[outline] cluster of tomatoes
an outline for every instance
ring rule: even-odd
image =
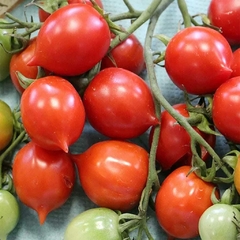
[[[78,176],[81,187],[89,199],[97,207],[85,211],[75,217],[68,225],[65,231],[64,239],[129,239],[128,232],[134,228],[141,228],[150,236],[143,222],[147,220],[146,200],[152,198],[158,223],[170,238],[190,239],[200,236],[202,240],[213,239],[236,239],[239,232],[240,213],[238,210],[240,187],[239,173],[240,169],[239,157],[240,131],[239,125],[240,87],[240,52],[237,48],[240,43],[240,20],[240,4],[235,1],[211,0],[208,10],[209,23],[199,26],[187,25],[170,39],[164,52],[164,66],[169,77],[179,89],[199,100],[196,106],[186,96],[186,101],[170,107],[158,98],[147,83],[140,75],[146,68],[151,71],[152,63],[145,62],[143,46],[132,33],[123,40],[118,39],[118,34],[126,32],[123,28],[112,23],[102,9],[103,5],[101,1],[69,0],[62,2],[58,9],[51,8],[52,1],[40,2],[39,17],[41,23],[36,37],[30,39],[25,46],[22,41],[18,53],[10,54],[6,49],[10,51],[13,36],[6,35],[2,51],[7,56],[4,62],[9,68],[7,72],[0,71],[1,80],[5,79],[9,72],[14,87],[20,94],[20,112],[13,112],[5,102],[0,102],[1,131],[0,142],[0,190],[0,239],[5,239],[19,221],[19,208],[14,193],[20,201],[37,212],[40,224],[44,223],[49,213],[64,205],[69,198],[77,181]],[[107,139],[94,144],[83,152],[71,153],[71,146],[81,139],[86,122]],[[221,158],[213,151],[218,136],[225,137],[231,151]],[[131,141],[147,133],[149,145],[145,148]],[[164,179],[158,188],[158,181],[153,181],[152,160],[155,165],[154,174],[163,173]],[[4,159],[15,146],[19,147],[11,162]],[[11,178],[15,193],[6,190],[11,181],[4,180],[5,173]],[[120,44],[111,49],[112,39],[119,40]],[[223,194],[219,189],[219,183],[225,184]],[[157,106],[162,105],[165,109],[158,114]],[[140,210],[138,214],[129,213],[136,209]],[[186,17],[193,21],[190,15]]]

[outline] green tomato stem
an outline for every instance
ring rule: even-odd
[[[181,12],[183,19],[185,28],[186,27],[190,27],[192,26],[191,17],[188,11],[187,5],[185,1],[186,0],[178,0],[177,3],[178,1],[178,5],[179,9]]]
[[[26,135],[26,134],[25,130],[22,130],[22,131],[18,136],[11,144],[0,156],[0,189],[2,189],[2,165],[4,160],[13,149],[25,139]]]
[[[140,16],[130,25],[128,29],[124,32],[119,33],[118,37],[116,37],[112,40],[111,44],[110,49],[112,49],[125,39],[137,29],[141,26],[152,17],[158,7],[162,1],[163,0],[153,0],[151,4],[148,6],[146,10],[142,12]]]
[[[147,224],[147,211],[149,203],[150,196],[152,192],[153,188],[158,189],[160,186],[156,169],[156,153],[158,142],[159,135],[160,131],[160,127],[156,126],[154,130],[153,138],[149,158],[149,165],[148,180],[145,188],[143,192],[141,200],[139,206],[139,215],[142,219],[141,224],[138,230],[137,240],[142,239],[142,235],[144,231],[149,240],[153,240],[154,239],[149,231]],[[156,13],[154,10],[150,16],[155,12],[155,14],[151,17],[148,28],[144,45],[145,53],[146,69],[147,67],[148,76],[150,79],[154,78],[153,82],[157,81],[154,71],[154,63],[153,65],[151,46],[153,33],[157,22],[161,14],[174,0],[164,0],[158,5]],[[155,102],[156,106],[156,114],[159,118],[160,114],[160,106],[158,101]],[[151,6],[155,6],[154,4]]]

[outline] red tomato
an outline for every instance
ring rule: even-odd
[[[163,170],[168,170],[175,166],[187,165],[191,165],[192,158],[191,145],[191,140],[189,135],[185,129],[180,125],[177,122],[166,110],[161,113],[161,128],[156,156],[156,160],[158,161],[161,166]],[[197,131],[213,148],[215,145],[216,136],[211,134],[207,134],[197,129],[197,127],[194,127],[195,131]],[[185,117],[189,117],[189,114],[186,108],[186,104],[177,104],[173,106],[176,111]],[[201,149],[202,159],[206,161],[209,156],[209,154],[203,146]],[[152,126],[150,133],[150,142],[151,144],[154,128]]]
[[[150,90],[147,84],[137,75],[127,70],[119,68],[106,68],[96,75],[92,80],[85,91],[83,98],[83,102],[85,107],[87,117],[91,125],[99,132],[111,138],[126,139],[137,137],[145,132],[149,127],[158,123],[158,120],[155,115],[153,98]]]
[[[38,11],[39,19],[42,23],[43,22],[50,16],[50,13],[47,12],[40,8],[39,9]],[[70,4],[75,3],[85,3],[92,6],[92,4],[90,0],[68,0],[69,5]],[[103,5],[101,0],[95,0],[95,1],[98,5],[99,7],[103,9]]]
[[[49,16],[43,24],[37,36],[36,49],[33,58],[28,62],[29,66],[40,66],[58,75],[73,76],[82,74],[94,67],[106,54],[110,45],[111,37],[108,25],[105,19],[92,7],[86,4],[70,4],[57,10]]]
[[[155,202],[155,206],[157,219],[160,225],[164,230],[169,235],[176,238],[185,239],[190,239],[198,236],[198,223],[201,216],[206,209],[212,205],[211,199],[211,195],[215,186],[214,184],[205,182],[198,177],[195,173],[192,173],[187,176],[191,168],[190,166],[182,166],[171,172],[163,182],[157,194]],[[219,193],[220,192],[216,191],[216,196],[219,197]]]
[[[148,174],[148,152],[138,145],[128,142],[112,140],[101,141],[93,145],[82,154],[75,155],[75,161],[77,165],[81,185],[86,194],[96,205],[122,211],[127,211],[135,207],[139,202],[141,195],[146,183]]]
[[[118,45],[110,52],[110,56],[106,56],[102,59],[101,66],[102,69],[110,67],[117,67],[126,69],[138,75],[145,69],[144,51],[142,45],[135,35],[131,34],[128,38]]]
[[[240,1],[238,0],[211,0],[208,9],[208,17],[210,20],[211,24],[220,28],[222,32],[222,35],[228,40],[230,44],[234,45],[236,44],[240,44]]]
[[[232,77],[240,76],[240,48],[239,48],[233,52],[233,61],[231,66],[232,72],[231,78]]]
[[[37,77],[38,71],[38,67],[36,66],[28,66],[27,64],[29,60],[33,57],[35,49],[36,43],[36,38],[35,38],[31,40],[29,44],[25,49],[20,52],[13,55],[10,62],[10,76],[13,84],[19,93],[22,94],[25,89],[20,85],[18,78],[16,74],[17,71],[24,75],[26,77],[31,79],[35,79]]]
[[[165,59],[165,67],[168,74],[173,83],[181,89],[189,93],[199,95],[213,93],[224,82],[229,79],[232,72],[230,68],[233,57],[231,47],[224,37],[218,32],[212,29],[204,27],[191,27],[183,29],[179,32],[171,39],[166,48]]]
[[[23,124],[31,140],[44,148],[52,150],[57,150],[61,149],[67,152],[69,146],[75,142],[81,135],[85,122],[85,110],[81,99],[74,87],[66,80],[62,78],[54,76],[46,76],[48,77],[41,78],[33,82],[23,93],[21,99],[21,115]]]
[[[239,126],[240,120],[239,108],[240,104],[240,76],[230,79],[219,87],[214,95],[213,100],[212,116],[214,124],[221,134],[222,134],[229,140],[235,143],[240,144],[240,130]]]
[[[52,151],[43,149],[32,142],[30,142],[19,150],[16,155],[13,164],[13,181],[16,192],[20,200],[29,207],[33,209],[38,213],[40,224],[44,223],[48,214],[61,206],[67,201],[72,191],[75,181],[75,168],[70,155],[62,151]]]

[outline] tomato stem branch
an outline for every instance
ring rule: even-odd
[[[119,33],[118,37],[116,37],[112,40],[110,48],[112,49],[113,48],[119,44],[120,42],[124,40],[137,29],[140,27],[147,21],[151,18],[162,1],[165,2],[162,0],[153,0],[151,4],[148,6],[146,10],[142,12],[140,16],[127,28],[125,32],[123,32]],[[169,1],[167,2],[171,2],[173,1]]]
[[[184,1],[186,0],[178,0],[177,3],[178,1],[178,5],[179,9],[181,12],[183,19],[185,28],[186,27],[190,27],[192,24],[191,20],[191,16],[189,14],[186,2]]]

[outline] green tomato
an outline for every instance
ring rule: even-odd
[[[5,190],[0,190],[0,239],[2,240],[6,240],[8,235],[16,226],[19,220],[19,212],[20,212],[18,203],[15,197],[9,192]]]
[[[202,240],[236,240],[238,232],[237,227],[237,222],[240,221],[240,212],[234,207],[230,205],[224,204],[218,203],[220,204],[215,204],[210,207],[204,212],[200,218],[199,223],[199,234]]]
[[[3,48],[0,44],[0,81],[1,81],[7,78],[9,75],[10,59],[11,61],[12,54],[6,52],[5,49],[8,51],[12,50],[11,49],[11,36],[4,34],[10,34],[14,31],[11,29],[0,29],[0,42],[3,46]],[[3,19],[0,18],[0,23],[7,23],[7,21]]]
[[[104,240],[123,240],[120,230],[119,232],[119,215],[112,210],[105,208],[94,208],[85,211],[80,214],[73,219],[68,225],[65,232],[64,236],[64,240],[87,240],[91,239]]]
[[[0,139],[0,151],[6,147],[11,141],[13,136],[14,123],[13,116],[11,109],[4,101],[0,100]]]

